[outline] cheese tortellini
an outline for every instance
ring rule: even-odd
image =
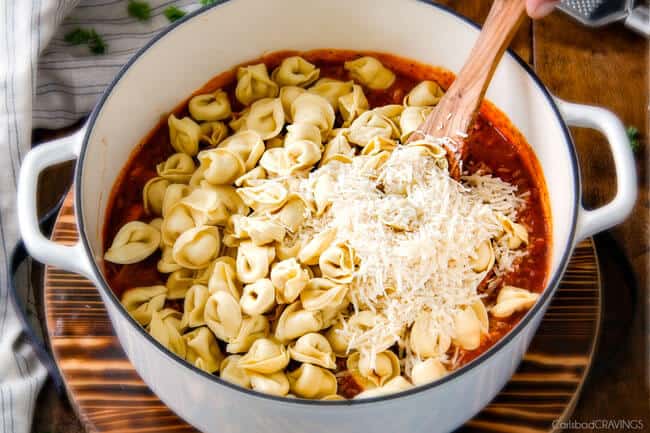
[[[159,230],[148,224],[138,221],[133,221],[123,226],[114,237],[113,242],[104,255],[105,260],[115,263],[122,264],[130,264],[139,262],[148,257],[159,248],[161,240],[161,235]]]
[[[320,70],[310,63],[301,57],[297,56],[293,56],[285,59],[282,62],[272,73],[271,78],[280,86],[295,86],[306,87],[318,79]]]
[[[538,301],[539,293],[504,284],[503,254],[512,253],[515,261],[534,246],[525,225],[503,206],[491,214],[478,207],[467,212],[485,215],[487,229],[451,258],[440,255],[442,264],[477,286],[463,287],[440,302],[449,304],[448,312],[432,304],[424,293],[414,296],[418,311],[405,310],[404,280],[412,277],[408,266],[403,269],[405,279],[380,286],[378,281],[390,274],[393,261],[403,267],[402,256],[419,255],[439,233],[434,229],[424,237],[413,230],[431,217],[417,207],[447,193],[414,195],[420,161],[434,161],[443,176],[448,168],[444,143],[423,138],[405,144],[445,95],[437,81],[425,80],[403,89],[404,80],[374,56],[352,57],[348,54],[331,77],[332,61],[324,64],[295,55],[272,63],[272,73],[263,62],[236,68],[236,83],[225,83],[223,88],[207,88],[189,99],[188,106],[169,115],[163,128],[164,152],[155,154],[156,164],[137,176],[141,202],[129,209],[123,224],[111,239],[103,259],[125,275],[146,268],[120,296],[125,310],[160,344],[195,367],[241,387],[282,397],[330,400],[376,397],[436,381],[458,366],[459,352],[482,350],[492,322],[518,316]],[[353,238],[356,227],[366,230],[368,217],[381,222],[363,241]],[[388,177],[394,154],[409,154],[410,163]],[[374,247],[367,239],[388,237],[400,247],[389,251]],[[350,179],[365,182],[372,200],[346,183]],[[464,221],[438,221],[464,231]],[[368,259],[370,252],[387,255],[386,261]],[[431,262],[416,262],[412,268],[426,268]],[[470,180],[458,188],[475,187]],[[388,307],[387,298],[400,301]],[[387,101],[387,105],[375,106],[378,100]],[[435,275],[444,284],[445,275]]]
[[[279,91],[278,85],[269,77],[267,68],[265,64],[258,64],[242,67],[240,67],[237,73],[237,86],[235,91],[235,95],[238,101],[244,105],[248,105],[262,98],[272,98],[276,97]]]
[[[195,156],[197,154],[199,146],[199,139],[201,135],[200,127],[195,121],[188,117],[185,117],[181,119],[176,118],[174,114],[171,114],[168,119],[168,124],[170,136],[170,140],[173,148],[178,152],[191,156]]]
[[[194,365],[198,368],[207,372],[212,373],[219,370],[220,365],[223,359],[223,355],[220,349],[214,334],[206,327],[199,327],[186,334],[182,335],[186,345],[186,360]]]
[[[349,72],[352,78],[371,89],[380,90],[389,88],[395,80],[396,76],[392,71],[382,65],[380,61],[375,58],[369,56],[365,56],[358,59],[345,62],[345,67]]]

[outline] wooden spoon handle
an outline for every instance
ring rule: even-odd
[[[440,138],[449,137],[456,143],[446,143],[451,174],[454,178],[459,178],[461,170],[461,161],[466,155],[466,149],[463,138],[468,131],[475,114],[479,107],[496,67],[525,15],[525,0],[495,0],[483,27],[466,63],[435,109],[426,119],[416,132],[412,134],[408,141],[418,140],[424,137]]]

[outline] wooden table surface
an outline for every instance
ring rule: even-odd
[[[586,29],[558,12],[540,21],[524,23],[512,45],[519,55],[533,66],[542,80],[555,95],[570,101],[603,106],[617,113],[626,125],[632,125],[642,131],[640,148],[636,154],[640,193],[632,216],[620,226],[596,237],[604,289],[604,317],[600,340],[594,365],[572,419],[581,422],[600,420],[641,420],[645,429],[650,429],[649,352],[650,296],[648,274],[650,255],[648,225],[650,213],[650,198],[648,194],[648,157],[647,142],[649,93],[648,82],[648,41],[617,25],[602,29]],[[596,207],[607,202],[614,194],[616,186],[612,161],[608,146],[603,137],[592,131],[576,129],[572,131],[580,158],[585,206]],[[68,403],[47,384],[37,403],[33,433],[75,433],[83,431]],[[71,182],[71,166],[67,164],[48,171],[46,184],[42,182],[40,204],[43,209],[51,206]],[[482,22],[491,4],[483,0],[439,0],[475,21]],[[34,131],[34,142],[46,141],[65,131]],[[587,429],[575,428],[566,431],[593,431]]]

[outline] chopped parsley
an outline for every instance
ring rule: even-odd
[[[151,15],[151,8],[148,2],[135,0],[130,0],[128,4],[127,10],[129,15],[141,21],[145,21],[150,19]]]
[[[86,44],[91,52],[94,54],[104,54],[107,48],[107,44],[103,40],[99,34],[93,29],[85,29],[80,27],[64,35],[64,40],[71,45],[81,45]]]
[[[164,14],[167,19],[171,22],[173,22],[181,18],[186,15],[186,12],[182,10],[175,6],[169,6],[164,10]]]
[[[68,43],[74,45],[79,45],[87,43],[90,39],[91,34],[91,30],[85,29],[80,27],[64,35],[64,40]]]
[[[201,5],[206,6],[214,4],[218,1],[216,0],[200,0]]]
[[[629,126],[626,131],[630,144],[630,146],[633,152],[637,152],[639,149],[640,145],[639,141],[640,135],[639,131],[636,127],[632,126]]]

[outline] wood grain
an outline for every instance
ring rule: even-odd
[[[45,308],[48,334],[53,352],[66,383],[70,399],[87,431],[102,433],[191,432],[195,431],[167,408],[143,383],[124,354],[114,333],[97,289],[83,277],[48,266],[45,273]],[[552,431],[552,421],[564,418],[571,412],[589,369],[600,322],[600,296],[598,268],[593,243],[587,240],[579,245],[557,293],[522,363],[513,378],[491,404],[459,431],[466,432],[509,432],[513,431],[544,432]],[[77,236],[70,193],[58,219],[52,239],[64,244],[75,243]]]

